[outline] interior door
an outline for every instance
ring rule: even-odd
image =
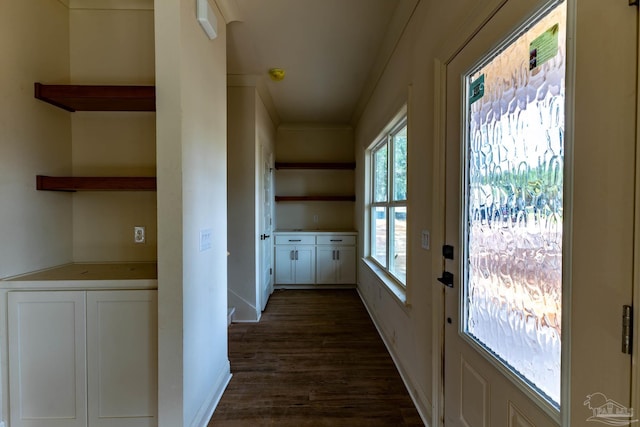
[[[441,277],[452,286],[445,292],[444,347],[444,425],[449,426],[548,426],[589,421],[606,422],[607,411],[617,411],[617,423],[629,415],[631,358],[621,352],[620,338],[622,306],[632,302],[632,253],[636,46],[637,10],[625,1],[561,1],[507,0],[446,66],[445,215],[445,243],[453,248],[444,259],[445,270],[454,275]],[[575,44],[566,47],[567,33]]]
[[[262,169],[261,220],[260,251],[260,288],[259,292],[260,298],[261,310],[265,309],[269,297],[273,291],[273,252],[272,237],[273,231],[272,218],[273,212],[272,203],[273,199],[272,166],[272,154],[267,152],[263,145],[262,150]]]

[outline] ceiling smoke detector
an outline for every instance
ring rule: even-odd
[[[269,70],[269,74],[272,80],[275,81],[280,81],[284,79],[285,75],[285,70],[281,68],[273,68]]]

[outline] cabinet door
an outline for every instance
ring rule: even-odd
[[[336,283],[343,284],[356,284],[356,251],[355,247],[350,247],[346,246],[337,248],[336,265]]]
[[[317,268],[316,283],[321,284],[332,284],[336,283],[337,276],[336,275],[336,248],[329,246],[317,246]]]
[[[315,246],[299,246],[295,248],[295,284],[311,284],[315,283]]]
[[[295,266],[294,255],[295,247],[287,245],[275,245],[275,284],[291,284],[295,283]]]
[[[120,291],[87,291],[87,304],[89,427],[151,427],[157,425],[157,291],[151,290],[135,291],[124,290]]]
[[[65,292],[8,292],[8,318],[10,397],[10,426],[15,427],[78,427],[87,425],[86,399],[85,308],[85,293],[81,291]]]

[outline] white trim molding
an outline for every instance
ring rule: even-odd
[[[236,0],[214,0],[220,10],[226,24],[238,21],[242,21],[241,13]]]
[[[105,10],[154,10],[154,0],[58,0],[66,5],[69,9],[82,9]]]
[[[378,323],[376,318],[363,297],[359,289],[357,289],[358,295],[391,357],[412,400],[421,419],[426,427],[431,427],[430,422],[432,418],[432,413],[431,409],[432,405],[426,395],[417,387],[413,384],[411,376],[406,373],[395,353],[393,346],[389,344],[389,341]]]
[[[190,425],[190,427],[207,427],[208,424],[218,404],[232,377],[230,370],[230,363],[228,360],[223,370],[222,370],[209,395],[197,413]]]

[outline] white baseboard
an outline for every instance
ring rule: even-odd
[[[255,304],[238,295],[234,290],[228,288],[228,306],[236,308],[235,309],[233,317],[233,322],[252,321],[256,322],[260,319],[261,310],[258,309]]]
[[[431,412],[427,406],[428,399],[424,396],[418,396],[417,388],[414,386],[410,376],[406,374],[405,370],[400,363],[394,348],[390,345],[388,340],[379,325],[376,318],[373,314],[359,290],[357,289],[358,294],[374,325],[386,348],[391,356],[393,361],[410,396],[425,426],[430,427],[431,425]]]
[[[282,284],[278,285],[274,285],[274,291],[289,290],[308,290],[331,289],[356,289],[358,285],[354,284],[323,284],[320,286],[316,284],[312,284],[308,285],[303,284],[285,285]]]
[[[228,327],[233,322],[233,318],[235,313],[235,307],[230,307],[229,306],[227,315],[227,319]]]
[[[222,371],[211,392],[192,421],[191,427],[207,427],[208,424],[224,392],[230,381],[232,376],[230,372],[230,365],[227,361],[227,368]]]

